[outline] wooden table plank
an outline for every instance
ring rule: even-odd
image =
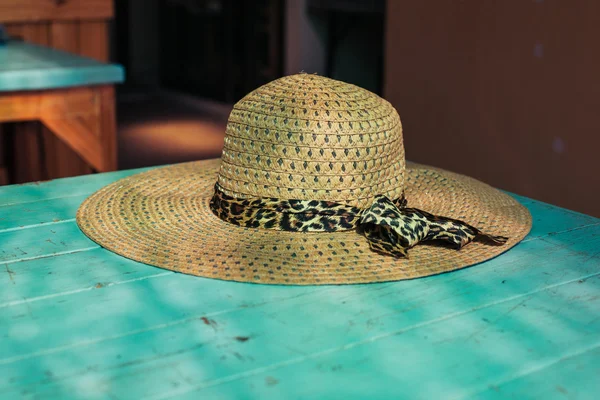
[[[574,211],[554,206],[541,202],[516,195],[512,195],[530,210],[532,214],[533,224],[531,232],[525,240],[530,240],[545,231],[545,235],[551,235],[569,230],[580,229],[587,226],[599,223],[600,219]]]
[[[73,294],[88,290],[96,289],[169,274],[174,272],[148,266],[119,256],[97,247],[85,253],[77,252],[55,257],[47,257],[10,264],[0,264],[0,288],[0,308],[8,307],[27,302],[45,301],[50,298],[56,298]],[[77,266],[77,274],[73,272],[73,266]]]
[[[19,261],[21,256],[27,259],[34,257],[45,257],[56,254],[57,248],[51,245],[56,237],[61,236],[61,252],[71,252],[84,250],[96,247],[76,227],[74,218],[78,207],[89,193],[100,187],[93,180],[88,184],[85,178],[79,177],[46,183],[42,188],[32,185],[23,185],[19,202],[0,207],[0,262],[12,262]],[[600,223],[598,219],[569,211],[554,208],[553,218],[548,218],[551,211],[547,206],[534,204],[530,205],[534,220],[539,222],[535,223],[526,241],[596,225]],[[110,179],[102,182],[106,183],[124,175],[124,173],[112,173]],[[34,200],[44,198],[43,193],[45,189],[48,193],[49,200]],[[42,236],[46,242],[40,245],[38,241]],[[68,197],[51,198],[55,195]]]
[[[93,392],[126,394],[130,398],[150,398],[154,395],[184,394],[191,390],[215,387],[219,385],[233,385],[232,393],[242,393],[257,387],[257,398],[271,397],[286,398],[296,393],[301,398],[311,397],[315,390],[328,390],[350,386],[348,394],[360,393],[349,370],[365,381],[384,386],[388,391],[396,388],[426,395],[408,398],[439,398],[440,390],[469,391],[477,392],[491,381],[482,382],[471,374],[492,358],[497,361],[490,366],[492,385],[515,373],[519,374],[541,364],[553,364],[571,349],[571,343],[577,343],[584,350],[599,345],[597,336],[589,335],[600,328],[593,312],[599,305],[597,278],[577,281],[524,295],[465,308],[436,317],[427,312],[439,310],[440,304],[434,301],[416,310],[406,309],[375,324],[362,311],[375,305],[382,308],[380,297],[365,299],[345,288],[334,288],[319,295],[319,301],[300,301],[269,303],[261,307],[243,309],[228,318],[224,315],[208,316],[209,324],[196,317],[187,319],[188,325],[177,321],[134,331],[128,338],[114,334],[102,342],[92,340],[82,349],[72,345],[66,355],[49,352],[36,355],[36,361],[30,358],[11,362],[8,376],[20,372],[29,380],[36,365],[60,365],[51,371],[52,379],[42,374],[42,381],[26,386],[44,398],[58,388],[58,393],[85,388]],[[566,299],[575,293],[586,301],[585,307],[568,307],[557,315],[551,309],[558,299]],[[286,384],[283,392],[269,393],[269,377]],[[274,337],[268,333],[286,329],[286,337]],[[351,306],[341,306],[340,301],[357,297]],[[217,392],[201,393],[209,397],[229,390],[219,387]],[[430,392],[422,393],[422,382],[432,382],[427,386]],[[138,358],[127,358],[131,347]],[[31,366],[21,369],[23,361],[30,361]],[[293,379],[294,375],[303,377],[301,384]],[[83,365],[77,355],[86,354]],[[467,370],[455,370],[459,363]],[[142,379],[149,384],[134,385]],[[565,323],[571,328],[563,334]],[[398,290],[387,292],[388,298]],[[297,312],[313,316],[308,319]],[[235,337],[250,338],[242,342]],[[33,308],[31,314],[40,315]],[[392,380],[400,385],[391,386]]]
[[[52,233],[51,224],[66,222],[73,223],[76,210],[87,194],[41,201],[32,201],[0,207],[0,230],[19,230],[24,227],[29,228],[20,234],[21,238],[29,236],[33,237],[32,248],[24,244],[24,239],[9,249],[10,242],[6,241],[0,248],[3,252],[3,261],[14,262],[26,258],[43,258],[30,262],[36,265],[61,265],[54,259],[47,261],[47,257],[57,253],[51,234],[47,239],[51,241],[41,248],[37,247],[37,238]],[[86,192],[92,192],[100,187],[96,184],[89,186],[90,181],[83,177],[46,182],[37,185],[29,185],[10,187],[4,189],[19,189],[26,192],[41,190],[47,190],[50,195],[76,192],[80,190]],[[541,224],[536,224],[526,241],[552,234],[557,231],[568,231],[599,222],[596,219],[564,210],[564,219],[550,218],[555,223],[539,230]],[[21,281],[24,279],[28,282],[43,282],[43,285],[33,285],[39,291],[37,298],[52,295],[55,287],[53,279],[61,275],[44,275],[40,278],[35,276],[38,270],[34,267],[28,269],[28,264],[21,264],[17,270],[13,267],[11,274],[5,275],[6,281],[18,273]],[[68,232],[74,233],[74,237],[65,237],[62,244],[65,248],[60,251],[67,254],[98,248],[75,229],[69,229]],[[61,286],[64,293],[81,290],[91,287],[91,282],[100,277],[96,278],[96,272],[102,272],[95,267],[84,270],[91,275],[82,281],[70,279],[70,287]],[[532,206],[532,212],[536,220],[542,219],[549,208]],[[105,184],[122,176],[122,172],[94,176],[108,178],[99,184]],[[117,256],[116,260],[122,260],[125,265],[139,265]],[[99,263],[115,262],[115,258],[108,252],[106,257],[112,261],[102,261]],[[155,274],[154,269],[141,267],[149,275]],[[65,262],[72,263],[78,259],[70,256]],[[91,264],[99,257],[95,256],[90,259],[85,262]],[[9,297],[10,289],[3,293]],[[48,223],[51,226],[34,226]],[[28,270],[32,271],[33,277],[28,275]],[[129,279],[125,277],[115,282]],[[47,253],[42,252],[46,248]],[[0,295],[0,303],[3,296]],[[20,226],[18,220],[22,221]]]
[[[12,227],[7,226],[8,222],[2,225],[2,218],[7,218],[6,214],[18,213],[19,208],[5,208],[4,206],[42,201],[46,202],[50,200],[89,195],[106,185],[124,177],[152,169],[152,167],[84,176],[41,182],[34,182],[29,184],[8,186],[3,188],[0,192],[0,232],[4,229]],[[578,229],[582,227],[600,222],[600,219],[525,198],[518,195],[510,194],[530,208],[534,221],[531,233],[526,240],[530,240],[541,235],[545,235],[570,229]],[[65,219],[73,219],[78,205],[76,201],[71,202],[67,201],[63,205],[61,200],[47,203],[49,209],[61,209],[61,214],[66,215],[71,212],[73,217]],[[30,217],[41,221],[39,223],[51,222],[55,218],[49,219],[43,216],[32,216]],[[555,217],[558,212],[560,217]],[[48,215],[47,211],[43,212]],[[12,226],[15,227],[23,224]]]
[[[235,398],[236,393],[247,393],[249,398],[346,398],[469,399],[490,398],[485,394],[496,392],[494,397],[508,398],[503,385],[536,372],[557,366],[564,359],[575,357],[587,358],[588,364],[578,365],[581,370],[597,370],[598,361],[585,356],[600,349],[600,341],[596,334],[600,329],[600,320],[594,317],[594,308],[600,307],[598,277],[594,282],[574,283],[529,297],[473,311],[447,320],[413,327],[391,335],[333,349],[320,354],[272,368],[268,368],[217,381],[198,384],[197,388],[185,383],[194,377],[180,371],[194,371],[191,366],[178,365],[164,379],[181,383],[180,387],[168,389],[153,398],[167,398],[173,395],[188,395],[180,398]],[[577,398],[595,399],[600,388],[598,376],[588,375],[577,382],[562,382],[566,390],[576,394]],[[536,397],[531,395],[542,390],[522,387],[513,398],[546,398],[565,399],[564,393],[554,389],[554,382],[544,382],[548,397]],[[575,294],[582,296],[588,307],[583,309],[569,308],[556,315],[551,306],[558,301],[567,301]],[[130,382],[127,376],[114,376],[111,387],[117,393],[128,393],[118,383]],[[158,368],[142,375],[154,383],[157,379]],[[144,388],[150,397],[157,384]],[[198,367],[199,363],[189,359],[189,363]]]
[[[600,220],[523,198],[535,218],[533,232],[510,252],[475,267],[417,280],[357,286],[296,287],[268,286],[219,281],[183,275],[133,262],[101,249],[79,232],[71,217],[87,194],[133,171],[0,188],[0,262],[0,398],[38,398],[123,397],[238,398],[241,392],[252,398],[294,398],[341,395],[346,398],[387,397],[392,393],[414,398],[490,398],[505,395],[557,398],[567,392],[581,399],[599,389],[590,378],[598,369],[600,278]],[[542,378],[557,375],[563,377],[550,383]]]
[[[69,222],[61,223],[46,224],[27,229],[23,229],[0,232],[0,265],[53,256],[94,249],[99,246],[82,234],[74,221]]]
[[[0,226],[5,230],[23,230],[17,225],[18,217],[28,221],[34,225],[49,224],[48,226],[38,226],[26,225],[28,229],[20,233],[26,237],[30,235],[33,239],[30,246],[24,244],[24,239],[10,248],[11,244],[7,241],[0,248],[3,252],[3,261],[14,263],[24,258],[34,258],[33,260],[20,262],[7,268],[11,272],[0,276],[0,284],[14,283],[8,289],[0,292],[0,304],[24,299],[37,298],[86,290],[97,284],[106,285],[118,283],[134,278],[155,275],[162,270],[140,264],[101,250],[73,228],[67,230],[75,235],[71,237],[66,237],[62,240],[66,256],[48,258],[57,251],[52,238],[55,234],[49,236],[49,240],[42,249],[38,247],[37,239],[56,231],[52,226],[65,221],[73,225],[73,217],[78,206],[86,195],[78,196],[0,207]],[[83,265],[78,271],[77,279],[65,279],[69,274],[58,268],[62,265]],[[579,228],[577,224],[581,222],[580,216],[576,215],[574,219],[559,225],[568,231]],[[533,231],[527,241],[547,235],[547,231],[538,232]],[[123,268],[123,276],[119,277],[115,271],[119,268]],[[79,253],[79,251],[99,250],[93,253]],[[20,287],[14,287],[15,280],[20,283]],[[590,225],[590,221],[585,220],[586,227]],[[46,253],[42,252],[43,248],[49,251]],[[537,213],[533,207],[534,216]],[[49,186],[53,182],[45,184]]]
[[[90,194],[84,194],[60,198],[4,206],[0,206],[0,232],[11,230],[16,230],[37,225],[75,220],[76,211],[80,205]]]
[[[298,359],[298,354],[318,354],[334,346],[342,346],[371,337],[388,337],[424,324],[439,323],[462,315],[507,303],[507,308],[541,292],[554,292],[562,286],[583,284],[598,274],[598,261],[589,257],[583,249],[574,252],[568,247],[590,235],[596,238],[588,250],[599,248],[598,228],[593,232],[577,231],[582,236],[569,239],[558,235],[552,239],[532,241],[523,245],[523,251],[509,253],[511,259],[501,263],[499,258],[475,268],[425,279],[388,284],[319,288],[269,287],[200,279],[178,274],[73,294],[69,297],[20,305],[0,310],[0,322],[35,316],[36,325],[47,327],[43,336],[30,337],[26,347],[40,351],[16,357],[2,353],[0,364],[7,365],[8,371],[0,370],[0,376],[10,379],[12,371],[27,371],[27,379],[34,379],[35,365],[62,365],[60,359],[72,359],[85,352],[84,364],[70,363],[66,371],[53,370],[53,380],[65,375],[73,381],[60,383],[62,388],[89,378],[88,361],[97,368],[91,375],[103,381],[114,381],[120,376],[131,376],[132,381],[155,371],[162,373],[173,363],[172,356],[187,357],[181,361],[184,375],[194,366],[219,364],[223,355],[239,359],[219,344],[200,344],[214,339],[248,345],[233,370],[214,371],[214,376],[200,375],[193,384],[245,372],[251,356],[261,369]],[[127,348],[140,341],[156,348],[169,349],[167,356],[134,353],[133,360],[127,357]],[[200,353],[184,350],[191,342],[179,339],[189,336],[194,331]],[[15,335],[8,349],[18,354],[23,335]],[[51,323],[59,314],[69,316],[67,325]],[[566,257],[574,257],[570,268],[560,268]],[[285,329],[285,337],[277,338],[269,334]],[[252,302],[258,299],[275,299],[265,304]],[[110,376],[98,377],[98,372],[105,369]],[[245,341],[234,340],[236,336],[252,338]],[[94,329],[89,330],[95,321],[103,321]],[[162,343],[168,337],[175,347]],[[166,362],[149,370],[149,364]],[[290,296],[286,301],[273,293]],[[97,358],[87,360],[90,354],[98,354]],[[104,356],[120,351],[114,358]],[[539,264],[549,256],[551,262]],[[451,332],[458,327],[449,326]]]
[[[151,168],[144,168],[133,170],[111,172],[107,173],[68,178],[39,182],[35,182],[19,185],[13,185],[0,188],[0,207],[10,205],[26,203],[86,194],[90,194],[108,184],[137,172],[142,172]]]
[[[582,391],[581,388],[586,388],[590,383],[589,376],[600,377],[600,365],[598,361],[600,357],[600,347],[586,352],[562,359],[558,362],[516,377],[495,387],[491,387],[477,396],[481,398],[492,399],[523,398],[525,394],[531,399],[573,398],[595,400],[600,390],[600,383],[592,384],[589,391]],[[581,373],[584,368],[588,371],[589,375]]]

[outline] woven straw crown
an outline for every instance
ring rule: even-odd
[[[282,78],[260,87],[246,96],[235,105],[228,120],[221,166],[218,177],[219,185],[227,195],[238,198],[259,197],[272,197],[281,199],[326,200],[362,207],[368,205],[378,193],[392,199],[402,197],[404,190],[405,162],[400,118],[391,104],[373,93],[353,85],[323,77],[303,73]]]

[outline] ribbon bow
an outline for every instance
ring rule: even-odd
[[[383,195],[376,196],[371,206],[365,209],[329,201],[309,200],[283,200],[275,198],[253,198],[239,199],[226,195],[217,183],[210,205],[211,209],[221,220],[249,228],[261,228],[297,232],[331,232],[355,229],[366,237],[372,250],[396,257],[408,257],[407,251],[421,241],[432,240],[441,240],[449,243],[458,249],[469,243],[479,236],[494,244],[505,244],[507,237],[489,235],[464,222],[446,217],[436,216],[415,208],[407,208],[405,198],[397,199],[393,201]]]
[[[359,228],[367,239],[372,250],[397,257],[408,257],[407,250],[422,241],[431,240],[441,240],[449,243],[459,249],[479,236],[497,244],[503,244],[507,242],[507,237],[484,234],[476,228],[461,221],[445,217],[436,216],[415,208],[404,208],[405,202],[401,202],[400,207],[384,195],[378,195],[371,206],[363,211],[359,223]]]

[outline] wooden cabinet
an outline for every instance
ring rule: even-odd
[[[102,61],[108,61],[109,56],[108,39],[108,25],[113,15],[113,0],[0,0],[0,23],[4,24],[9,34],[30,42],[93,58]],[[92,168],[88,165],[64,143],[38,122],[21,122],[0,126],[0,184],[6,183],[6,178],[10,177],[10,183],[17,183],[78,175],[92,173]]]

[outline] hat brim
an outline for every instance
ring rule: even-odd
[[[304,285],[347,284],[392,281],[422,277],[467,267],[490,259],[508,250],[524,238],[531,228],[531,216],[527,209],[510,196],[472,178],[431,167],[409,163],[407,167],[406,194],[408,205],[435,214],[462,220],[489,234],[509,237],[508,243],[500,246],[475,241],[458,250],[434,243],[420,244],[409,250],[409,258],[394,258],[371,251],[366,239],[354,231],[326,233],[301,233],[239,227],[216,218],[209,207],[220,164],[219,159],[180,164],[159,168],[122,179],[103,188],[84,201],[77,213],[77,224],[86,235],[101,246],[122,256],[157,267],[209,278],[255,283]]]

